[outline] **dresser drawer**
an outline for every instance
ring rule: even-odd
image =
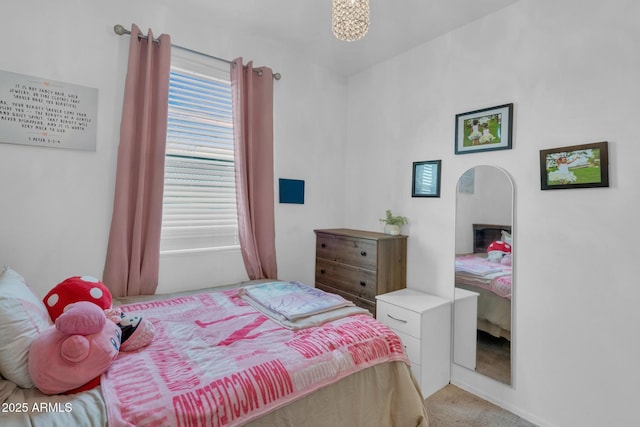
[[[364,269],[331,261],[321,258],[316,258],[316,269],[315,276],[317,281],[330,286],[373,301],[375,297],[377,289],[376,284],[376,275],[374,271]]]
[[[376,305],[375,300],[368,300],[332,287],[324,285],[321,283],[316,282],[315,287],[321,290],[339,295],[348,300],[353,302],[357,306],[364,309],[368,310],[373,315],[375,315],[376,309]]]
[[[377,313],[376,318],[393,329],[417,338],[420,338],[421,317],[419,313],[408,310],[383,301],[378,300],[377,305]]]
[[[421,343],[420,339],[411,336],[394,329],[394,331],[400,338],[404,348],[405,352],[412,364],[421,364],[420,360],[421,352],[420,354]]]
[[[373,240],[346,236],[342,236],[323,233],[317,233],[316,248],[316,256],[322,258],[375,271],[377,264],[377,242]]]

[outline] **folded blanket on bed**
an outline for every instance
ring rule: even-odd
[[[298,330],[322,325],[325,323],[345,317],[357,314],[363,314],[371,316],[371,314],[368,310],[354,306],[342,307],[300,318],[294,320],[290,320],[283,316],[271,310],[252,300],[245,295],[240,298],[246,301],[254,308],[268,317],[275,322],[284,327],[291,330]]]
[[[456,259],[456,270],[455,277],[456,283],[479,287],[490,291],[504,298],[511,299],[512,273],[512,266],[500,264],[488,261],[484,255],[473,255],[458,256]]]
[[[455,268],[457,272],[464,272],[481,276],[485,275],[489,275],[502,272],[505,268],[504,266],[498,263],[491,262],[484,257],[473,255],[457,256],[455,262]]]
[[[353,307],[354,304],[338,295],[325,292],[321,290],[308,286],[296,281],[288,282],[276,281],[240,288],[240,295],[246,300],[257,304],[270,312],[275,314],[277,319],[283,317],[290,321],[345,307]]]

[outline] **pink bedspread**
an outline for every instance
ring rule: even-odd
[[[512,293],[512,266],[488,261],[485,254],[472,254],[468,255],[457,256],[455,261],[456,269],[455,279],[457,283],[475,286],[488,290],[504,298],[511,299]]]
[[[122,306],[123,311],[141,314],[152,321],[156,329],[156,337],[148,347],[129,353],[123,352],[103,376],[101,386],[107,408],[109,426],[231,426],[243,424],[355,372],[382,362],[400,360],[409,363],[399,339],[391,330],[368,315],[354,315],[316,327],[295,331],[283,328],[260,313],[239,297],[237,289],[178,297],[170,299]]]

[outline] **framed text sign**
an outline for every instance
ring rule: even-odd
[[[54,81],[0,70],[0,142],[16,144],[95,151],[97,135],[97,111],[98,89]]]

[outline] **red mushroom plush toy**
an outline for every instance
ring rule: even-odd
[[[500,263],[506,255],[511,255],[512,249],[510,244],[500,240],[492,242],[487,249],[488,261]]]
[[[77,302],[84,301],[92,302],[104,310],[111,308],[112,302],[112,296],[107,286],[96,278],[89,276],[73,276],[63,281],[58,284],[46,294],[43,300],[46,307],[53,322],[62,314],[69,305]]]
[[[73,304],[79,302],[91,302],[102,309],[109,320],[113,321],[121,330],[121,344],[120,351],[135,351],[149,344],[155,335],[155,328],[150,321],[134,314],[126,313],[117,308],[112,308],[112,296],[106,285],[96,278],[89,276],[73,276],[56,285],[43,299],[52,321],[54,322]]]

